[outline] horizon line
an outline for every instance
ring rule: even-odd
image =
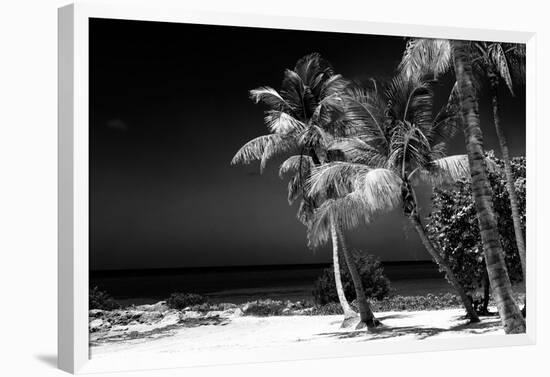
[[[168,271],[175,271],[198,272],[208,270],[212,271],[243,270],[257,269],[262,270],[296,269],[305,268],[316,268],[327,267],[333,264],[330,262],[325,263],[313,263],[291,264],[273,264],[251,265],[233,265],[211,266],[176,267],[135,268],[121,269],[89,269],[90,275],[97,275],[121,273],[129,274],[132,273],[142,273],[153,274],[164,273]],[[396,265],[417,264],[435,263],[431,260],[427,259],[425,260],[417,260],[381,261],[382,266]]]

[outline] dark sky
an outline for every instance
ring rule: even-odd
[[[406,42],[404,38],[345,34],[96,19],[90,21],[90,269],[114,269],[275,264],[320,263],[330,261],[330,247],[325,247],[314,252],[306,248],[305,228],[296,220],[296,207],[287,205],[286,183],[277,177],[278,161],[273,161],[262,176],[257,163],[247,166],[230,166],[230,159],[246,141],[268,132],[263,123],[263,106],[251,103],[247,90],[266,85],[279,89],[285,67],[293,68],[297,59],[311,52],[318,52],[331,62],[337,72],[356,80],[392,78]],[[350,246],[368,251],[388,261],[429,259],[412,229],[398,212],[381,217],[375,224],[348,233]],[[525,154],[525,98],[522,89],[514,99],[503,92],[502,119],[513,155]],[[487,149],[496,147],[488,98],[481,96],[481,117]],[[451,144],[452,153],[465,153],[463,138],[459,135]],[[427,188],[422,194],[425,212],[430,193]]]

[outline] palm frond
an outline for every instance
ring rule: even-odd
[[[320,127],[314,124],[312,124],[303,132],[299,135],[298,140],[299,145],[303,145],[315,149],[319,149],[326,150],[327,147],[334,138],[331,134]]]
[[[370,167],[381,167],[385,165],[386,161],[386,155],[374,146],[378,145],[376,137],[372,138],[367,134],[359,137],[347,138],[336,138],[329,144],[328,149],[330,151],[338,151],[343,155],[345,160],[350,162],[364,164]]]
[[[309,227],[311,225],[316,207],[314,201],[307,198],[303,198],[300,203],[297,213],[297,219],[303,224]]]
[[[460,129],[462,120],[460,110],[460,102],[458,94],[458,87],[456,82],[455,82],[449,96],[447,103],[439,112],[436,117],[429,133],[430,144],[434,147],[439,144],[448,142],[457,132]]]
[[[525,80],[526,50],[526,44],[516,44],[502,43],[504,50],[505,48],[505,53],[508,60],[510,70],[513,81],[514,81],[522,85],[525,84]]]
[[[352,229],[364,222],[368,222],[369,218],[363,208],[361,199],[355,193],[351,193],[342,198],[326,200],[320,207],[315,210],[312,220],[308,228],[308,243],[310,247],[315,248],[327,242],[330,238],[330,230],[332,220],[344,229]]]
[[[311,118],[311,122],[325,128],[333,128],[334,124],[339,118],[343,118],[344,114],[344,103],[340,94],[341,93],[334,93],[329,96],[323,98],[318,102],[317,106],[314,111]]]
[[[256,104],[262,102],[272,109],[278,110],[282,111],[291,109],[289,105],[275,89],[266,86],[255,89],[249,91],[250,97]]]
[[[427,168],[418,168],[409,175],[409,180],[416,183],[419,180],[429,183],[436,187],[446,184],[451,184],[462,179],[470,179],[470,172],[468,159],[468,155],[454,155],[431,161],[431,162]]]
[[[356,177],[355,190],[340,198],[326,200],[315,212],[312,222],[308,230],[308,239],[310,244],[315,247],[327,241],[329,237],[330,221],[334,221],[344,229],[352,229],[363,223],[369,223],[377,213],[390,211],[398,206],[401,202],[401,179],[391,171],[384,169],[373,169],[364,174],[360,174]]]
[[[409,180],[415,184],[421,181],[427,183],[429,183],[435,187],[454,183],[460,180],[471,180],[469,163],[467,155],[454,155],[435,160],[434,159],[426,169],[421,167],[413,171],[409,176]],[[499,168],[491,158],[485,158],[485,163],[487,171],[494,172]]]
[[[344,196],[353,190],[353,183],[359,175],[368,173],[367,172],[371,169],[365,165],[347,162],[332,162],[314,168],[311,173],[306,186],[308,191],[308,195],[313,197],[322,196],[330,189],[336,192],[337,196]]]
[[[387,160],[387,166],[393,169],[403,176],[407,170],[419,166],[423,166],[429,162],[431,149],[429,141],[423,131],[423,130],[408,122],[400,122],[393,130],[390,146],[390,153]]]
[[[294,70],[300,77],[305,85],[309,87],[318,95],[320,86],[323,80],[330,77],[334,74],[333,70],[329,62],[321,57],[320,53],[311,53],[299,59],[296,64]]]
[[[263,151],[260,162],[260,172],[263,172],[266,166],[268,161],[272,158],[280,154],[287,153],[285,154],[296,152],[298,148],[297,140],[293,135],[277,134],[271,134],[273,135],[277,135],[278,137],[271,138],[266,144]]]
[[[299,173],[301,167],[302,177],[306,178],[310,170],[314,165],[312,158],[310,156],[302,155],[294,155],[285,160],[281,165],[279,171],[279,175],[282,179],[285,174],[290,173]]]
[[[231,161],[231,164],[234,165],[239,163],[248,164],[255,160],[260,160],[263,154],[265,147],[272,139],[277,138],[277,136],[271,134],[269,135],[263,135],[251,140],[242,146],[235,155]]]
[[[287,198],[289,205],[290,205],[302,195],[303,191],[302,180],[299,174],[295,174],[289,181],[287,191]]]
[[[401,187],[402,181],[400,177],[391,170],[380,168],[370,170],[365,174],[358,175],[354,183],[354,191],[362,200],[365,209],[370,216],[377,212],[384,212],[389,211],[397,207],[401,201]]]
[[[388,100],[388,108],[390,116],[396,120],[410,122],[425,130],[430,128],[433,121],[433,92],[428,82],[414,76],[408,77],[402,74],[393,78],[386,92]]]
[[[421,39],[415,38],[408,41],[401,61],[398,68],[406,77],[421,77],[427,75],[432,75],[436,78],[440,75],[448,71],[452,64],[450,44],[448,40],[436,39],[429,39],[423,38]]]
[[[243,146],[239,150],[232,159],[231,164],[234,165],[239,163],[248,164],[255,160],[261,160],[261,171],[269,159],[278,153],[289,152],[297,148],[296,142],[293,137],[282,134],[270,134],[258,137],[248,142]]]
[[[441,141],[431,146],[431,149],[428,157],[428,161],[431,161],[443,158],[447,156],[447,142],[445,141]]]
[[[385,113],[386,105],[378,94],[356,86],[349,88],[343,98],[345,103],[346,125],[353,130],[352,135],[363,134],[368,134],[371,140],[371,144],[375,141],[382,149],[386,147],[388,142],[386,138],[385,119]]]
[[[505,51],[507,54],[511,52],[512,55],[515,56],[523,58],[527,57],[526,56],[526,44],[522,43],[515,43],[511,44],[505,44],[506,46],[506,51]]]
[[[281,96],[291,107],[293,116],[306,123],[315,109],[317,105],[316,99],[311,90],[303,81],[299,74],[292,70],[286,69],[284,75],[283,81],[281,85]]]
[[[296,119],[291,115],[284,111],[275,110],[267,111],[264,120],[269,130],[272,132],[284,134],[294,133],[298,133],[304,130],[306,127],[304,123]]]
[[[496,69],[500,76],[504,81],[511,94],[514,95],[513,85],[509,66],[507,57],[501,43],[492,43],[488,48],[488,53],[491,60]]]
[[[320,84],[319,98],[325,98],[335,94],[339,95],[343,93],[349,85],[349,81],[345,79],[341,74],[335,74],[325,79]]]

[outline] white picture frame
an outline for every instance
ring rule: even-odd
[[[127,360],[106,363],[89,358],[88,331],[88,281],[89,277],[88,246],[89,204],[88,185],[89,150],[88,141],[88,57],[88,27],[90,18],[104,18],[271,28],[437,38],[476,40],[494,40],[527,44],[526,94],[527,164],[527,212],[535,214],[534,204],[536,180],[534,173],[536,132],[535,122],[535,67],[536,37],[534,33],[410,25],[263,15],[193,11],[183,8],[157,8],[153,2],[149,5],[79,3],[59,8],[58,21],[59,31],[59,194],[58,307],[58,367],[70,373],[83,373],[228,364],[264,361],[292,360],[408,352],[433,351],[534,344],[536,339],[535,300],[530,299],[527,315],[527,333],[519,335],[495,335],[454,339],[428,339],[421,341],[405,341],[371,344],[332,344],[328,346],[297,345],[269,353],[254,352],[217,355],[214,359],[210,354],[198,359],[188,360],[183,355]],[[527,216],[527,241],[528,245],[526,295],[535,298],[535,263],[537,251],[535,247],[535,215]]]

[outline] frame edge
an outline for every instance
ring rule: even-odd
[[[74,56],[74,5],[71,4],[58,9],[58,325],[58,368],[70,373],[75,373],[75,311],[74,288],[75,282],[74,275],[74,186],[74,140],[74,71],[75,67]]]

